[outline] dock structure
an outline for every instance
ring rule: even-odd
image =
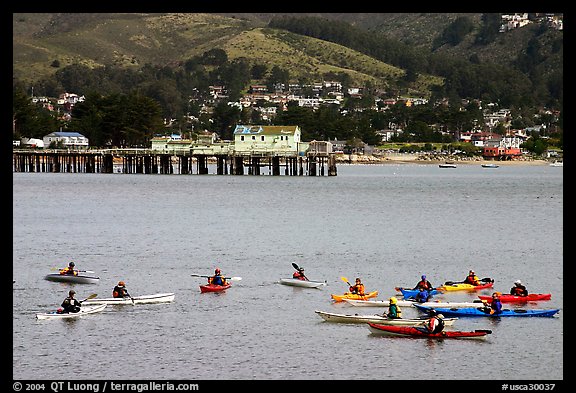
[[[146,149],[116,149],[86,150],[50,149],[14,149],[13,154],[13,172],[69,173],[113,173],[136,174],[209,174],[209,167],[215,168],[214,175],[269,175],[278,176],[282,175],[295,176],[337,176],[335,153],[322,154],[315,152],[310,152],[303,155],[276,155],[269,153],[241,154],[220,154],[214,155],[185,152],[169,153]]]
[[[263,175],[268,168],[268,174],[278,176],[282,174],[292,176],[337,176],[336,159],[330,142],[324,141],[301,142],[301,129],[297,126],[237,125],[234,131],[234,141],[216,140],[216,134],[208,132],[200,134],[193,140],[176,137],[156,137],[151,139],[151,148],[101,149],[25,149],[13,150],[13,172],[53,172],[151,174],[208,174],[210,165],[215,166],[215,175]]]

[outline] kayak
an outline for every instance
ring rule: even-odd
[[[543,301],[551,299],[551,294],[529,294],[526,296],[519,296],[508,294],[503,294],[499,297],[502,303],[519,303],[533,301]],[[491,296],[480,295],[479,298],[483,300],[491,301]]]
[[[279,280],[279,283],[284,285],[301,287],[312,288],[318,288],[322,286],[326,286],[328,284],[324,281],[325,282],[317,281],[310,281],[291,278],[284,278]]]
[[[56,311],[46,313],[42,313],[36,314],[37,319],[43,320],[52,319],[64,319],[77,318],[85,315],[97,313],[103,311],[107,307],[106,303],[101,305],[85,306],[81,307],[79,312],[75,313],[59,313]]]
[[[391,325],[412,326],[421,325],[429,319],[427,318],[408,319],[402,318],[388,318],[381,315],[360,315],[356,314],[352,315],[348,314],[342,314],[326,312],[316,310],[315,312],[326,321],[330,322],[345,323],[376,323],[386,325]],[[445,326],[452,326],[453,324],[458,318],[444,318]]]
[[[456,283],[448,285],[444,285],[437,288],[438,290],[443,291],[453,291],[470,290],[468,291],[475,290],[480,290],[489,288],[493,287],[494,282],[486,282],[488,283],[483,283],[475,286],[471,284],[461,283]]]
[[[209,284],[205,284],[207,285],[200,285],[200,289],[202,293],[211,292],[221,292],[231,287],[231,284],[227,284],[223,286],[221,285]]]
[[[491,314],[486,312],[484,307],[462,308],[448,308],[424,306],[419,304],[414,304],[418,309],[425,312],[429,312],[433,310],[446,316],[452,316],[456,317],[469,316],[498,317],[552,317],[561,310],[558,309],[503,309],[499,314]]]
[[[89,305],[104,304],[110,305],[137,304],[146,304],[159,303],[172,302],[175,297],[175,293],[161,293],[157,294],[151,295],[146,295],[122,298],[104,298],[98,299],[96,298],[83,301],[83,304]]]
[[[99,282],[99,277],[94,276],[78,275],[65,275],[57,273],[52,273],[54,274],[49,274],[45,276],[46,280],[58,282],[78,283],[85,284],[95,284]]]
[[[331,294],[332,299],[336,302],[340,302],[344,300],[344,299],[348,299],[363,300],[376,297],[378,295],[378,291],[372,291],[374,292],[367,293],[364,295],[353,294],[349,292],[344,293],[346,294],[340,295]]]
[[[390,303],[389,300],[366,300],[350,299],[344,298],[343,301],[351,305],[361,307],[389,307]],[[411,307],[414,302],[405,300],[398,300],[397,305],[401,307]]]
[[[491,334],[491,330],[460,331],[443,331],[439,333],[426,333],[413,326],[391,326],[372,323],[368,323],[368,327],[373,334],[379,334],[392,336],[411,337],[425,338],[444,339],[450,338],[461,339],[486,339],[487,334]]]
[[[401,292],[404,298],[404,299],[415,298],[418,293],[419,293],[419,290],[410,289],[406,289],[401,287],[397,287],[396,289]],[[430,295],[433,296],[441,293],[442,292],[437,289],[431,289],[433,290],[429,291]]]
[[[425,305],[433,307],[443,307],[456,308],[475,307],[482,306],[483,304],[481,300],[476,300],[473,302],[443,302],[435,301],[420,303],[413,301],[406,300],[404,301],[398,301],[398,305],[401,307],[412,307],[416,304]],[[361,307],[389,307],[389,301],[379,300],[368,300],[364,301],[360,300],[344,299],[345,302],[351,305]]]

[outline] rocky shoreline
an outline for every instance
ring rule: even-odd
[[[523,158],[510,161],[504,161],[486,160],[481,157],[467,157],[427,155],[408,153],[395,153],[381,156],[354,154],[338,154],[336,157],[337,164],[433,164],[438,165],[448,162],[460,165],[474,165],[490,163],[494,163],[498,165],[550,165],[549,161],[541,159],[531,159]]]

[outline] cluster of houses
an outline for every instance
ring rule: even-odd
[[[563,30],[563,14],[559,15],[552,13],[535,14],[534,19],[531,20],[528,13],[514,13],[512,14],[502,14],[501,17],[502,23],[499,30],[500,33],[504,33],[511,30],[525,26],[531,23],[538,23],[545,24],[554,29]]]

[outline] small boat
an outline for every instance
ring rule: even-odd
[[[335,302],[340,302],[346,299],[364,300],[376,297],[378,295],[378,291],[372,291],[374,292],[367,293],[364,295],[353,294],[349,292],[347,292],[342,295],[338,295],[332,294],[331,297]]]
[[[316,310],[315,312],[327,322],[346,323],[376,323],[385,325],[415,326],[424,324],[429,318],[404,319],[406,318],[388,318],[381,315],[362,315],[354,314],[354,315],[325,312]],[[445,326],[452,326],[453,324],[458,318],[444,318]]]
[[[414,307],[416,304],[429,306],[434,307],[464,308],[469,307],[474,307],[483,306],[482,300],[476,300],[473,302],[446,302],[432,301],[423,303],[419,303],[414,301],[407,301],[398,301],[397,304],[401,307]],[[379,300],[368,300],[364,301],[360,300],[344,299],[345,302],[351,305],[361,307],[389,307],[389,301]]]
[[[284,278],[279,280],[279,283],[284,285],[301,287],[312,288],[318,288],[327,285],[326,281],[317,281],[303,280],[291,278]]]
[[[439,167],[442,168],[456,168],[457,166],[455,164],[451,163],[447,163],[443,164],[439,164]]]
[[[344,298],[343,301],[351,305],[361,307],[389,307],[390,303],[389,300],[366,300],[350,299]],[[411,307],[414,302],[406,300],[398,300],[396,304],[400,307]]]
[[[419,291],[418,289],[407,289],[400,287],[396,287],[395,289],[400,292],[401,292],[405,300],[406,299],[415,298]],[[429,291],[430,296],[433,296],[441,293],[442,292],[437,289],[431,289],[433,290]]]
[[[481,166],[484,168],[497,168],[500,166],[496,164],[482,164]]]
[[[502,303],[521,303],[533,301],[546,301],[551,299],[551,294],[529,294],[526,296],[519,296],[508,294],[503,294],[499,296]],[[491,301],[492,297],[487,295],[479,295],[478,297],[482,300],[487,301]]]
[[[475,285],[464,283],[455,283],[449,284],[445,283],[444,285],[437,288],[438,290],[447,292],[454,291],[472,291],[486,289],[493,287],[494,281],[490,282],[484,282],[479,285]]]
[[[552,317],[561,310],[558,309],[502,309],[500,313],[496,314],[490,314],[489,308],[485,307],[459,308],[448,308],[424,306],[419,304],[414,304],[418,309],[425,312],[430,312],[433,310],[446,316],[459,317],[469,316],[473,317],[477,316],[482,317]]]
[[[75,313],[63,313],[56,311],[46,313],[42,313],[36,314],[37,319],[43,320],[50,319],[64,319],[77,318],[83,316],[100,312],[104,310],[108,306],[105,304],[101,304],[103,305],[83,306],[81,307],[79,312]]]
[[[202,293],[211,292],[221,292],[231,287],[231,284],[221,285],[209,284],[205,284],[207,285],[200,285],[200,289]]]
[[[492,333],[491,330],[458,331],[443,331],[439,333],[427,333],[413,326],[391,326],[372,323],[368,323],[368,327],[373,334],[406,337],[428,338],[435,339],[485,339],[487,335]]]
[[[175,293],[159,293],[159,294],[136,296],[132,297],[120,298],[103,298],[99,299],[95,298],[84,301],[83,304],[89,305],[104,304],[110,305],[137,304],[144,304],[161,303],[172,302],[175,297]]]
[[[99,282],[99,277],[94,276],[80,275],[82,274],[74,275],[68,275],[56,273],[45,275],[45,279],[49,281],[62,282],[74,283],[83,284],[95,284]]]
[[[550,166],[555,167],[563,167],[563,161],[555,161],[551,163]]]

